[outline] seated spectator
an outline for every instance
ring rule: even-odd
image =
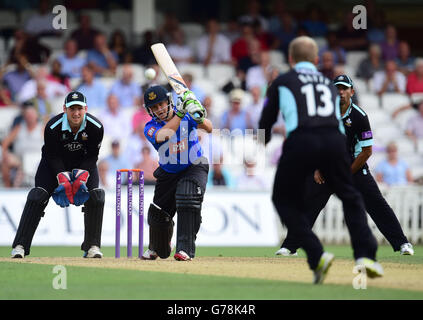
[[[127,141],[126,146],[124,153],[125,157],[128,161],[131,168],[136,168],[136,165],[142,162],[143,160],[142,148],[145,146],[149,147],[152,151],[151,154],[153,158],[158,159],[158,154],[155,150],[151,143],[150,144],[144,134],[145,123],[140,123],[139,125],[130,136]]]
[[[144,174],[144,184],[147,185],[155,185],[156,179],[153,174],[156,169],[157,169],[159,165],[157,159],[157,158],[151,156],[152,151],[150,147],[146,146],[143,146],[141,150],[142,156],[142,161],[136,165],[136,168],[139,168],[143,170]]]
[[[272,7],[270,11],[271,17],[270,15],[269,22],[269,28],[268,30],[274,34],[276,34],[282,27],[285,22],[284,20],[285,20],[287,12],[286,5],[284,0],[275,0],[277,1],[273,1]],[[292,20],[294,29],[296,28],[297,22],[293,21]]]
[[[279,49],[284,53],[285,57],[288,57],[288,47],[290,42],[296,37],[297,29],[297,24],[295,20],[291,14],[287,12],[282,15],[280,23],[280,27],[273,32],[278,41],[279,45]]]
[[[267,88],[268,84],[270,80],[270,76],[269,72],[271,67],[270,66],[270,55],[268,51],[262,51],[260,54],[259,64],[255,66],[250,67],[247,72],[246,77],[246,83],[247,91],[254,87],[259,86],[264,92]]]
[[[262,96],[262,88],[258,86],[255,86],[250,88],[250,92],[252,97],[252,101],[251,104],[247,105],[245,108],[251,120],[253,130],[254,129],[258,129],[258,123],[260,119],[264,103],[264,100]]]
[[[399,48],[399,41],[397,38],[397,33],[396,28],[392,25],[388,25],[385,30],[385,41],[381,43],[382,57],[382,58],[385,62],[389,60],[394,60],[398,58]]]
[[[94,71],[87,65],[82,68],[82,83],[74,89],[84,94],[91,108],[104,108],[106,105],[107,94],[107,90],[105,86],[101,82],[99,79],[95,79],[94,75]]]
[[[247,3],[247,13],[239,18],[239,23],[242,24],[246,23],[251,25],[255,20],[259,20],[264,30],[268,30],[269,28],[269,24],[267,19],[262,15],[261,14],[261,5],[260,1],[256,0],[249,0]]]
[[[251,67],[255,66],[260,64],[261,60],[261,56],[262,50],[260,42],[257,39],[253,38],[248,43],[248,55],[240,59],[236,65],[236,69],[241,69],[246,74]]]
[[[206,26],[206,35],[201,36],[197,42],[197,53],[198,61],[206,66],[210,64],[221,63],[231,63],[231,42],[227,37],[220,33],[220,27],[218,21],[213,18],[207,21]]]
[[[385,41],[385,30],[386,22],[385,14],[383,10],[377,10],[374,14],[373,18],[368,19],[368,25],[367,38],[370,44],[371,43],[377,43],[379,44]]]
[[[271,33],[265,30],[262,25],[260,20],[257,19],[253,21],[252,25],[254,32],[255,36],[259,41],[262,44],[263,50],[274,50],[278,48],[279,46],[279,40]]]
[[[384,183],[390,186],[397,185],[405,185],[414,182],[408,164],[403,160],[398,158],[398,150],[397,146],[395,142],[392,142],[387,145],[386,151],[387,153],[387,158],[378,164],[374,171],[375,171],[376,175],[376,180],[381,183]]]
[[[116,172],[117,170],[130,168],[128,162],[122,154],[121,152],[119,140],[114,140],[111,144],[111,153],[99,162],[102,163],[101,168],[99,167],[99,174],[101,171],[100,178],[101,176],[102,185],[106,187],[112,187],[114,182],[116,178]]]
[[[141,64],[145,66],[156,64],[156,61],[154,56],[151,50],[151,46],[154,42],[155,44],[153,31],[149,30],[144,32],[143,37],[143,41],[141,45],[133,49],[132,54],[131,53],[132,62],[135,63]]]
[[[418,104],[418,114],[416,115],[411,116],[407,123],[406,130],[406,135],[415,142],[419,139],[423,139],[423,101]]]
[[[229,94],[232,90],[237,89],[241,89],[245,91],[247,90],[246,87],[246,72],[242,69],[237,67],[235,76],[228,81],[221,89],[224,93]]]
[[[113,32],[110,38],[110,40],[109,47],[111,51],[116,53],[118,58],[118,64],[120,64],[130,62],[130,54],[129,49],[127,43],[126,37],[122,30],[117,29]]]
[[[51,74],[50,72],[49,78],[51,81],[55,81],[60,84],[66,87],[68,91],[71,91],[69,77],[68,75],[63,73],[62,70],[62,65],[59,60],[56,59],[52,61],[51,66]]]
[[[407,76],[414,70],[415,64],[415,58],[410,55],[410,49],[409,44],[405,41],[400,41],[399,43],[398,54],[398,58],[395,60],[397,64],[399,71],[400,71],[406,76]]]
[[[81,14],[79,17],[79,27],[71,33],[70,37],[76,41],[77,43],[78,50],[89,50],[94,48],[94,42],[95,36],[100,32],[96,29],[91,27],[91,19],[89,15],[85,14]]]
[[[97,76],[114,76],[118,62],[118,58],[117,54],[113,51],[111,51],[107,44],[107,40],[105,34],[99,32],[94,39],[94,47],[88,51],[87,56],[87,63],[93,70]]]
[[[392,118],[396,118],[401,112],[408,110],[416,110],[416,112],[418,112],[421,104],[423,103],[423,99],[421,99],[412,103],[401,106],[395,110],[392,114]]]
[[[103,123],[104,129],[104,134],[110,137],[114,140],[122,141],[127,139],[131,133],[130,119],[121,111],[118,98],[114,95],[110,94],[107,99],[107,108],[100,113],[99,116],[100,121]]]
[[[406,90],[408,94],[421,93],[423,93],[423,58],[417,58],[415,62],[415,70],[408,75],[407,80]]]
[[[150,116],[143,105],[139,105],[137,110],[134,114],[132,118],[132,130],[135,131],[135,130],[140,124],[145,125],[149,120],[150,122],[151,118]]]
[[[48,67],[43,65],[33,72],[33,77],[24,83],[17,96],[17,101],[21,103],[30,99],[36,96],[37,92],[37,82],[44,82],[45,86],[46,94],[47,99],[53,99],[53,98],[65,96],[69,91],[68,87],[58,82],[56,78],[49,74]]]
[[[133,70],[131,64],[125,64],[122,69],[122,77],[113,84],[110,90],[110,93],[116,96],[119,100],[121,107],[125,108],[137,106],[140,106],[141,104],[142,91],[140,85],[133,81]]]
[[[230,44],[234,42],[234,41],[240,37],[239,25],[236,18],[231,17],[233,18],[230,18],[226,25],[226,26],[225,30],[222,31],[222,35],[226,37],[229,41]]]
[[[244,134],[246,129],[254,128],[249,115],[246,110],[241,109],[242,101],[245,92],[239,89],[234,89],[230,94],[230,109],[224,112],[221,117],[220,124],[222,129],[228,129],[231,131],[238,129],[242,131],[242,134]]]
[[[168,52],[175,64],[194,63],[194,54],[192,48],[186,43],[184,31],[181,29],[177,29],[172,31],[171,36],[171,41],[167,48]]]
[[[319,69],[320,72],[328,78],[330,79],[334,79],[334,69],[335,65],[333,56],[332,51],[327,51],[323,53],[322,54],[321,63]]]
[[[358,69],[356,75],[357,77],[362,78],[368,81],[374,76],[375,72],[383,71],[384,67],[383,59],[382,61],[381,56],[381,50],[379,44],[371,44],[368,51],[368,57],[364,58],[359,64]]]
[[[328,31],[326,39],[327,39],[327,45],[320,49],[320,58],[322,58],[322,54],[327,51],[330,51],[332,54],[334,62],[335,65],[339,64],[343,64],[342,65],[346,63],[346,53],[345,49],[340,46],[339,41],[337,37],[336,32],[332,31]]]
[[[39,118],[40,119],[41,119],[43,124],[46,124],[48,121],[53,115],[52,111],[53,109],[51,104],[48,100],[46,90],[46,83],[43,81],[38,81],[36,85],[37,89],[37,95],[28,101],[34,106],[37,111]]]
[[[337,31],[337,37],[339,41],[340,46],[344,48],[346,51],[359,50],[366,50],[368,45],[366,30],[362,29],[356,29],[352,26],[354,26],[353,21],[355,17],[354,13],[348,12],[345,19],[344,18],[344,23],[342,27]]]
[[[37,112],[34,107],[27,105],[23,112],[23,117],[24,121],[14,127],[7,137],[2,141],[2,175],[4,186],[9,188],[12,187],[20,187],[23,179],[22,165],[25,154],[35,152],[39,153],[43,143],[43,133],[44,127],[42,123],[38,121],[38,117]],[[13,151],[8,150],[13,143]]]
[[[18,63],[18,61],[23,55],[29,63],[34,64],[46,63],[48,61],[51,51],[49,48],[39,42],[39,38],[35,36],[31,36],[27,34],[21,29],[17,29],[14,34],[14,46],[10,50],[8,59],[8,63]]]
[[[241,27],[241,36],[232,44],[231,49],[231,55],[234,62],[237,67],[241,60],[248,57],[250,52],[249,48],[250,44],[253,40],[257,40],[254,34],[254,31],[251,24],[244,23]]]
[[[2,83],[0,83],[0,107],[9,106],[13,106],[14,104],[14,103],[11,98],[11,95],[8,89],[4,87]]]
[[[54,16],[48,0],[40,0],[37,13],[29,17],[25,24],[25,32],[32,35],[36,36],[53,35],[58,35],[58,31],[53,26]]]
[[[207,118],[213,123],[213,127],[217,129],[220,128],[219,120],[218,116],[214,110],[213,107],[213,102],[211,97],[210,96],[206,96],[203,101],[202,104],[205,109],[206,109],[207,113]]]
[[[109,168],[109,164],[103,159],[102,159],[98,161],[98,165],[99,183],[99,187],[103,189],[108,189],[114,186],[113,182],[116,177],[114,176],[112,177],[108,175]]]
[[[214,186],[221,186],[233,189],[235,186],[235,181],[231,173],[224,165],[223,161],[223,157],[224,156],[220,157],[220,161],[213,162],[211,166],[210,165],[210,170],[208,176],[207,189],[211,188]]]
[[[385,63],[385,71],[379,71],[374,74],[373,81],[373,89],[376,94],[381,95],[387,92],[398,93],[405,93],[406,85],[406,78],[402,73],[397,70],[397,66],[394,60],[390,60]]]
[[[23,86],[27,81],[31,79],[32,72],[31,67],[24,56],[20,56],[17,63],[16,70],[10,71],[3,75],[4,70],[1,71],[2,77],[2,81],[9,92],[10,92],[12,101],[17,101],[17,97],[19,92]]]
[[[259,191],[268,190],[268,186],[266,182],[262,176],[257,173],[257,165],[256,161],[253,157],[249,157],[244,160],[244,173],[237,178],[236,187],[237,190],[255,190]]]
[[[171,39],[170,36],[173,30],[179,29],[180,27],[179,21],[175,13],[171,12],[167,11],[164,16],[164,20],[161,26],[158,28],[157,33],[159,41],[165,43],[165,44],[170,43]]]
[[[78,55],[78,45],[75,39],[68,39],[64,45],[64,53],[57,58],[61,64],[62,68],[62,73],[72,78],[77,78],[81,77],[81,72],[82,68],[86,63],[85,59]]]
[[[302,24],[305,29],[306,29],[308,34],[312,37],[325,37],[328,31],[328,27],[324,21],[323,12],[320,6],[316,3],[312,3],[306,8],[306,12],[307,18]]]

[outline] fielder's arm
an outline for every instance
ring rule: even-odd
[[[362,147],[362,151],[354,160],[351,166],[352,175],[353,174],[354,174],[363,167],[372,154],[372,146],[367,146],[369,147]]]

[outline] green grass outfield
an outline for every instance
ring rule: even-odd
[[[182,299],[195,300],[237,300],[241,299],[264,300],[303,299],[380,299],[384,300],[393,299],[423,299],[423,292],[381,288],[369,288],[365,290],[356,290],[350,285],[342,285],[326,284],[317,286],[302,282],[278,281],[247,278],[236,278],[225,276],[213,276],[182,273],[160,272],[70,266],[66,266],[67,278],[67,290],[54,290],[52,283],[55,276],[52,265],[44,265],[33,263],[17,263],[3,259],[0,263],[0,299],[122,299],[129,300],[133,299],[164,300]],[[230,247],[198,247],[197,256],[218,257],[273,257],[277,248],[269,247],[234,248]],[[389,246],[380,246],[378,253],[378,260],[382,262],[392,262],[417,265],[423,267],[423,246],[415,247],[416,255],[412,257],[405,257],[393,252]],[[80,257],[82,253],[77,247],[33,247],[31,257]],[[325,246],[326,250],[335,253],[337,259],[352,259],[352,252],[350,246]],[[0,247],[0,257],[5,258],[10,256],[11,247]],[[102,250],[105,256],[112,257],[114,253],[114,248],[105,246]],[[257,270],[258,273],[265,273],[267,270]],[[282,257],[280,259],[296,259]],[[121,254],[125,253],[124,247]],[[300,256],[304,257],[303,251]]]

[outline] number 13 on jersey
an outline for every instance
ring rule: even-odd
[[[334,105],[332,99],[332,93],[326,85],[322,84],[315,84],[310,83],[301,87],[301,92],[306,96],[306,100],[308,116],[313,117],[315,116],[326,117],[333,115],[334,111]],[[316,97],[315,92],[319,93],[319,97]]]

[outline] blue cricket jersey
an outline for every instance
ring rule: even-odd
[[[198,139],[197,128],[198,124],[193,120],[189,114],[186,114],[175,134],[168,140],[161,143],[156,143],[156,133],[167,123],[162,121],[154,119],[154,118],[146,124],[144,131],[145,136],[158,152],[159,154],[159,164],[162,169],[170,173],[177,173],[184,170],[192,164],[199,158],[203,156],[203,151]]]

